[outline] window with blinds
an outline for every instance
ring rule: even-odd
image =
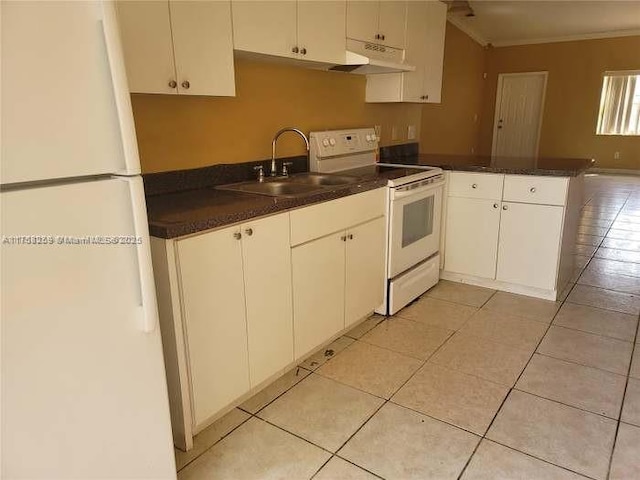
[[[598,120],[596,134],[601,135],[640,135],[640,70],[636,71],[626,71],[604,72]]]

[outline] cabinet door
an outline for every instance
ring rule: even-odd
[[[252,387],[257,385],[286,366],[293,361],[293,335],[291,257],[289,234],[289,213],[247,223],[242,226],[243,239],[242,244],[244,280],[246,303],[250,377]]]
[[[194,426],[198,426],[238,397],[250,389],[247,344],[247,330],[245,318],[245,300],[243,280],[241,242],[233,236],[240,231],[237,226],[193,237],[177,242],[178,258],[184,325],[186,333],[192,396],[192,407]]]
[[[343,329],[344,325],[345,263],[345,232],[340,232],[296,247],[291,250],[292,258],[294,322],[294,348],[296,360],[306,354]]]
[[[428,46],[428,31],[429,0],[421,0],[408,2],[407,11],[407,24],[405,58],[405,62],[416,67],[414,72],[401,73],[403,79],[402,94],[402,101],[407,102],[424,102],[425,91],[424,86],[425,64],[427,56]]]
[[[427,1],[428,10],[427,19],[427,37],[426,41],[427,49],[425,60],[424,87],[424,93],[427,103],[441,103],[441,97],[444,55],[445,34],[446,26],[446,17],[447,5],[439,1]]]
[[[369,42],[380,42],[376,37],[378,34],[378,24],[379,6],[377,1],[367,1],[347,0],[347,12],[346,37]]]
[[[151,93],[164,94],[177,93],[177,89],[169,84],[177,80],[175,69],[171,30],[169,4],[168,0],[150,1],[121,1],[117,2],[118,17],[130,91],[134,93]]]
[[[360,320],[382,304],[384,296],[385,280],[384,276],[385,258],[385,234],[386,220],[384,216],[348,230],[346,246],[345,324],[345,328]]]
[[[230,1],[171,1],[170,3],[171,23],[176,64],[178,89],[179,93],[197,95],[224,96],[235,96],[235,87]]]
[[[495,278],[500,215],[499,202],[493,200],[449,197],[447,207],[445,259],[444,267],[446,271],[491,279]]]
[[[549,290],[555,289],[561,239],[564,207],[555,206],[513,203],[504,202],[500,223],[500,236],[498,254],[497,279],[501,281],[534,287]]]
[[[378,42],[382,44],[397,48],[404,48],[405,44],[405,27],[407,2],[395,0],[383,0],[379,2],[379,18],[378,33],[382,35],[383,39]]]
[[[252,1],[234,0],[232,4],[233,22],[233,34],[234,48],[238,50],[281,56],[298,57],[291,49],[297,46],[296,17],[297,6],[295,1]]]
[[[300,1],[297,5],[297,14],[298,24],[297,28],[298,46],[307,52],[300,57],[309,60],[333,63],[344,63],[346,47],[345,29],[346,21],[346,4],[345,0],[336,1],[318,0]]]

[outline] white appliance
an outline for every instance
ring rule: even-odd
[[[2,55],[1,116],[1,333],[1,478],[59,479],[122,478],[168,479],[176,477],[167,392],[150,255],[146,209],[131,108],[113,3],[94,1],[46,2],[0,2]]]
[[[439,281],[439,251],[442,199],[444,176],[441,169],[436,167],[396,165],[391,163],[376,163],[376,151],[378,147],[378,138],[373,128],[316,132],[310,132],[310,171],[347,174],[354,169],[358,174],[375,173],[388,177],[386,276],[385,302],[376,312],[392,316]]]
[[[346,43],[346,50],[345,65],[336,65],[329,69],[365,75],[416,71],[415,66],[409,65],[404,63],[404,50],[373,43],[347,38]]]

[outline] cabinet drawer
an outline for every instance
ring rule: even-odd
[[[504,183],[504,193],[503,197],[504,201],[509,201],[523,203],[554,205],[564,206],[566,202],[566,198],[568,183],[568,178],[562,177],[546,177],[523,175],[506,175]]]
[[[449,177],[449,196],[457,197],[500,200],[502,196],[502,191],[504,175],[500,174],[482,173],[470,173],[452,172]]]
[[[303,208],[291,212],[291,245],[295,246],[309,241],[367,221],[374,218],[384,215],[386,208],[386,199],[387,187],[381,188]]]

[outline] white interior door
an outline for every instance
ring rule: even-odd
[[[547,72],[533,72],[529,73],[507,74],[499,74],[494,124],[493,147],[492,155],[503,157],[536,157],[538,152],[539,134],[542,120],[543,108],[547,76]]]
[[[2,478],[175,478],[175,472],[166,384],[159,329],[143,334],[139,276],[136,244],[58,244],[56,235],[77,238],[88,236],[136,235],[128,182],[117,179],[3,192],[1,196],[2,234],[10,239],[20,235],[41,235],[23,244],[2,243],[1,313],[2,335],[1,362],[2,402]],[[46,243],[48,234],[53,236],[53,244]]]

